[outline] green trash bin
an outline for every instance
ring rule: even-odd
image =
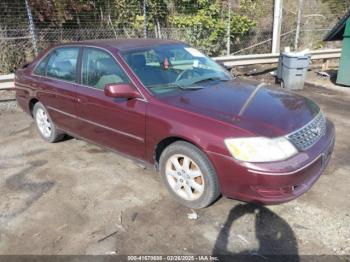
[[[342,52],[339,67],[337,78],[337,84],[346,85],[346,86],[350,86],[350,19],[348,19],[346,23],[346,25],[343,37],[343,41]]]

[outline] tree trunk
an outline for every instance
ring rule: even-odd
[[[154,20],[154,28],[155,38],[158,38],[158,32],[156,23]]]
[[[79,29],[81,29],[81,24],[79,16],[77,11],[75,10],[76,19],[77,23]]]
[[[157,17],[157,21],[158,33],[158,37],[161,38],[162,38],[161,30],[160,25],[159,19]]]
[[[103,26],[103,22],[104,18],[102,7],[100,5],[100,26],[102,27]]]

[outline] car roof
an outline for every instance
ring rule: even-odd
[[[74,44],[85,45],[90,45],[100,47],[107,47],[112,48],[123,51],[125,50],[136,49],[140,48],[160,45],[173,44],[177,44],[184,43],[176,40],[162,39],[138,38],[131,38],[129,39],[106,39],[90,40],[78,41],[80,42],[65,43],[64,45]]]

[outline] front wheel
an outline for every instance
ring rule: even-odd
[[[160,158],[160,170],[163,181],[168,190],[175,198],[178,202],[185,206],[192,208],[202,208],[206,207],[216,200],[219,197],[220,193],[218,180],[214,169],[211,163],[204,153],[195,146],[187,142],[179,141],[168,146],[163,152]]]

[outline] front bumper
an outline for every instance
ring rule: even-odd
[[[328,164],[334,147],[335,137],[335,132],[334,125],[329,121],[326,122],[326,134],[321,137],[319,141],[309,149],[296,155],[288,160],[268,163],[248,163],[236,161],[231,157],[209,152],[208,154],[210,159],[213,163],[220,181],[221,191],[224,196],[249,202],[253,202],[263,204],[276,204],[290,201],[298,197],[302,194],[309,190],[326,168]]]

